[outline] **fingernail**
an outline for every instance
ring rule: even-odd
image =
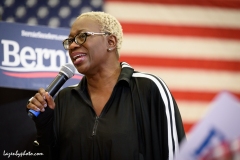
[[[40,111],[40,109],[38,108],[35,110]]]
[[[45,111],[45,109],[43,107],[41,111]]]
[[[45,92],[45,94],[43,96],[44,99],[46,99],[45,95],[47,95],[48,97],[49,93],[47,92]]]
[[[47,104],[44,104],[44,107],[47,107]]]

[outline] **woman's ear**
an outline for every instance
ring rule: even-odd
[[[112,35],[109,35],[108,38],[108,51],[115,50],[113,49],[117,48],[117,40],[116,36]]]

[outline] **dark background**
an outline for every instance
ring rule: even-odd
[[[19,89],[15,89],[5,88],[0,87],[0,98],[1,96],[0,105],[0,129],[1,127],[0,134],[0,160],[13,160],[17,159],[26,160],[30,160],[28,159],[35,160],[42,159],[46,160],[48,155],[48,149],[45,147],[37,147],[33,145],[33,142],[36,138],[36,131],[34,122],[28,116],[26,110],[26,106],[28,99],[32,97],[37,91]],[[25,151],[27,154],[28,152],[35,153],[43,153],[45,156],[22,156],[24,157],[10,156],[10,158],[6,157],[8,156],[3,156],[4,150],[6,154],[11,152],[16,153],[17,150],[19,154],[20,153]]]

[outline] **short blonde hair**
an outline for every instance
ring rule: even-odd
[[[117,40],[117,50],[119,55],[119,51],[122,45],[123,35],[122,27],[118,20],[113,16],[109,14],[104,12],[92,11],[93,12],[89,12],[83,13],[76,18],[78,19],[85,16],[93,18],[93,19],[98,21],[101,28],[100,27],[101,32],[110,32],[111,34],[116,36]]]

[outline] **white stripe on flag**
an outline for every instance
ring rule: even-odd
[[[179,100],[177,103],[181,114],[182,118],[183,121],[189,123],[194,123],[203,117],[205,114],[209,109],[210,103],[204,102],[199,102],[193,101],[191,102],[187,101],[183,101]]]
[[[227,9],[212,7],[183,6],[171,5],[154,4],[140,3],[135,3],[113,2],[107,2],[104,7],[105,11],[115,16],[118,20],[123,21],[130,22],[153,23],[155,24],[158,23],[183,25],[200,26],[214,26],[232,28],[240,28],[240,9]]]
[[[133,68],[140,71],[154,74],[158,76],[165,81],[165,83],[169,86],[170,90],[172,89],[194,91],[201,91],[205,92],[207,91],[218,92],[223,90],[227,90],[231,91],[240,92],[240,84],[239,86],[240,78],[240,73],[238,72],[217,71],[193,69],[182,69],[154,67],[140,66],[134,66],[132,65]]]
[[[234,40],[219,39],[201,38],[186,37],[168,36],[164,36],[160,35],[156,36],[149,35],[131,34],[125,34],[124,36],[122,48],[119,54],[125,54],[123,53],[132,54],[152,56],[166,56],[170,57],[195,58],[213,59],[234,60],[240,60],[240,41]]]

